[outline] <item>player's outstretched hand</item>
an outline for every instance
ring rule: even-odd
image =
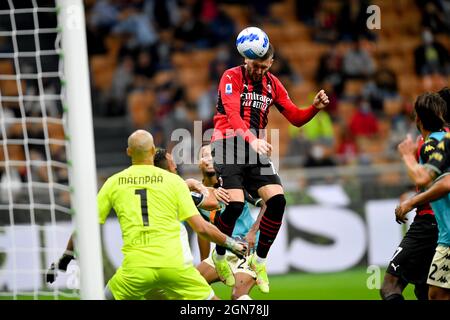
[[[316,95],[313,102],[314,107],[318,109],[322,109],[326,107],[329,103],[329,99],[324,90],[320,90]]]
[[[261,155],[265,155],[270,156],[270,155],[272,151],[272,146],[266,140],[260,139],[255,139],[250,144],[254,151]]]
[[[249,255],[251,254],[254,248],[256,241],[256,230],[251,229],[247,234],[245,238],[248,244],[247,253],[245,254]]]
[[[228,205],[230,200],[230,197],[227,190],[221,187],[214,189],[214,194],[217,200],[222,202],[226,205]]]
[[[225,244],[226,247],[240,258],[240,259],[246,255],[247,251],[247,244],[244,239],[238,238],[235,239],[227,236],[227,238]]]
[[[53,262],[50,267],[46,272],[45,277],[45,282],[52,284],[56,279],[56,275],[57,273],[56,268],[56,264],[57,263]]]
[[[45,281],[49,283],[53,283],[56,279],[57,273],[57,269],[66,272],[69,262],[74,259],[74,254],[70,251],[65,251],[64,253],[57,262],[53,262],[50,267],[47,271],[45,275]]]
[[[409,219],[406,218],[407,213],[413,209],[412,203],[410,199],[407,199],[399,204],[396,208],[395,210],[396,222],[400,224],[403,223],[407,223],[405,222]]]
[[[399,152],[402,156],[407,155],[414,155],[416,150],[416,146],[412,139],[411,135],[408,134],[406,139],[404,139],[398,146],[398,150]]]

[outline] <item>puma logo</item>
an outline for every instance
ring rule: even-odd
[[[391,263],[391,266],[395,269],[393,270],[397,271],[397,269],[400,265],[395,266],[395,264],[393,263]]]

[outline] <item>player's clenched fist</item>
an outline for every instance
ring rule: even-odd
[[[329,99],[324,90],[320,90],[316,95],[313,102],[314,107],[318,108],[316,109],[321,109],[326,107],[329,103]]]
[[[250,144],[254,151],[261,155],[270,155],[272,151],[272,146],[266,141],[262,139],[255,139],[255,140],[250,143],[252,144]]]
[[[414,154],[416,150],[416,146],[413,141],[410,135],[408,135],[406,139],[401,142],[398,146],[398,150],[401,155],[403,155]]]

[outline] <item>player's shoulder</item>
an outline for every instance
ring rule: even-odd
[[[223,77],[227,77],[231,80],[234,77],[238,78],[242,77],[242,66],[236,66],[231,68],[230,68],[224,71],[223,76]]]

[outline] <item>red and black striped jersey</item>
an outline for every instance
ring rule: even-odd
[[[289,122],[296,126],[300,126],[312,119],[319,110],[312,105],[307,108],[299,109],[291,100],[286,90],[278,78],[269,72],[264,75],[262,81],[255,82],[250,78],[244,65],[242,65],[226,70],[220,80],[218,91],[218,98],[214,120],[214,133],[211,141],[236,136],[237,134],[243,137],[245,141],[251,143],[254,139],[259,138],[259,130],[264,129],[267,125],[270,107],[274,105]]]

